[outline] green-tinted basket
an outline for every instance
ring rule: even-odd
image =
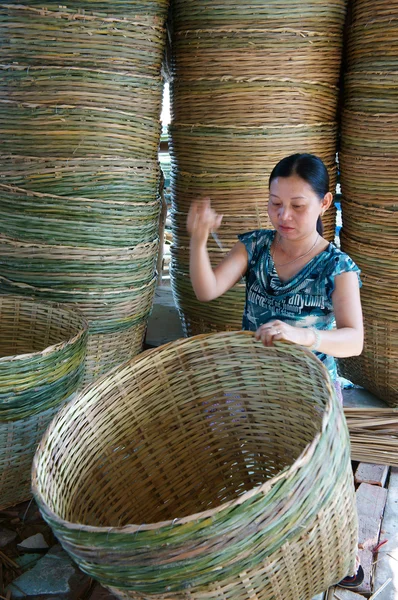
[[[0,297],[0,509],[29,498],[30,492],[30,473],[32,458],[40,438],[49,422],[62,403],[72,396],[80,386],[84,372],[88,325],[81,313],[55,304],[38,302],[31,299],[9,295]]]
[[[285,600],[307,600],[353,571],[357,542],[357,525],[348,429],[326,369],[310,351],[283,342],[267,349],[248,332],[203,335],[178,341],[144,353],[110,372],[85,390],[57,416],[42,441],[34,461],[33,488],[40,510],[65,549],[84,571],[122,599],[245,599],[274,600],[276,595]]]

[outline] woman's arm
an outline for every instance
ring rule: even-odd
[[[247,268],[248,256],[245,246],[241,242],[237,242],[230,252],[214,270],[211,265],[207,249],[207,242],[209,234],[220,226],[222,217],[218,215],[211,208],[209,199],[193,203],[190,209],[187,221],[187,229],[191,236],[190,245],[190,276],[193,288],[199,301],[210,301],[220,296],[236,284],[245,273]]]
[[[333,306],[336,322],[336,329],[330,330],[320,330],[315,333],[313,329],[290,326],[282,321],[275,320],[262,325],[256,332],[257,339],[261,339],[265,346],[272,345],[273,341],[282,340],[290,341],[310,348],[316,342],[316,351],[339,358],[359,355],[363,350],[363,323],[358,278],[356,272],[346,272],[335,276],[335,288],[332,295]]]
[[[332,297],[333,306],[336,322],[336,329],[334,330],[321,332],[321,342],[319,347],[319,351],[340,358],[360,355],[362,351],[364,338],[362,310],[361,306],[359,285],[357,273],[353,272],[345,272],[335,277],[335,287]]]

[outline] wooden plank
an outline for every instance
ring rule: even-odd
[[[365,483],[361,483],[356,493],[356,497],[358,517],[359,532],[358,541],[359,548],[365,550],[372,550],[378,543],[382,519],[387,498],[387,490],[379,486]]]
[[[366,483],[379,486],[384,487],[387,477],[389,471],[389,467],[385,465],[381,465],[366,463],[360,463],[355,473],[355,481],[357,484]]]
[[[343,588],[342,588],[337,587],[333,588],[332,594],[328,600],[364,600],[363,596],[357,593],[350,590],[343,589]]]

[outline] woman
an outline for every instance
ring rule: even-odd
[[[278,340],[286,340],[311,348],[325,364],[337,386],[336,358],[360,355],[363,345],[363,328],[359,289],[359,269],[350,258],[322,237],[323,230],[321,218],[332,202],[327,169],[320,159],[310,154],[295,154],[280,161],[270,174],[268,212],[274,230],[258,230],[240,235],[238,241],[223,261],[213,271],[206,247],[209,234],[220,226],[222,218],[211,209],[209,200],[193,203],[188,216],[187,227],[191,237],[190,250],[190,272],[192,284],[197,297],[200,301],[209,301],[222,295],[246,275],[246,302],[243,317],[243,329],[256,331],[256,336],[267,346]]]
[[[342,397],[337,378],[336,358],[359,355],[363,347],[363,324],[359,290],[360,286],[359,270],[350,257],[323,238],[322,216],[332,203],[327,169],[319,158],[310,154],[295,154],[281,160],[274,168],[269,179],[268,214],[274,230],[258,230],[238,235],[239,240],[220,264],[213,270],[206,247],[209,234],[220,227],[222,219],[211,207],[209,198],[193,204],[188,215],[187,228],[190,234],[190,275],[194,291],[199,301],[209,301],[221,296],[246,275],[246,300],[243,317],[243,329],[255,331],[256,337],[267,347],[277,340],[289,341],[310,348],[327,367],[341,402]],[[356,576],[347,578],[340,583],[344,587],[355,588],[363,581],[363,569],[359,567]]]

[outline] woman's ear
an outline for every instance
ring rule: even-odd
[[[321,202],[321,217],[331,205],[333,201],[333,196],[331,192],[327,192]]]

